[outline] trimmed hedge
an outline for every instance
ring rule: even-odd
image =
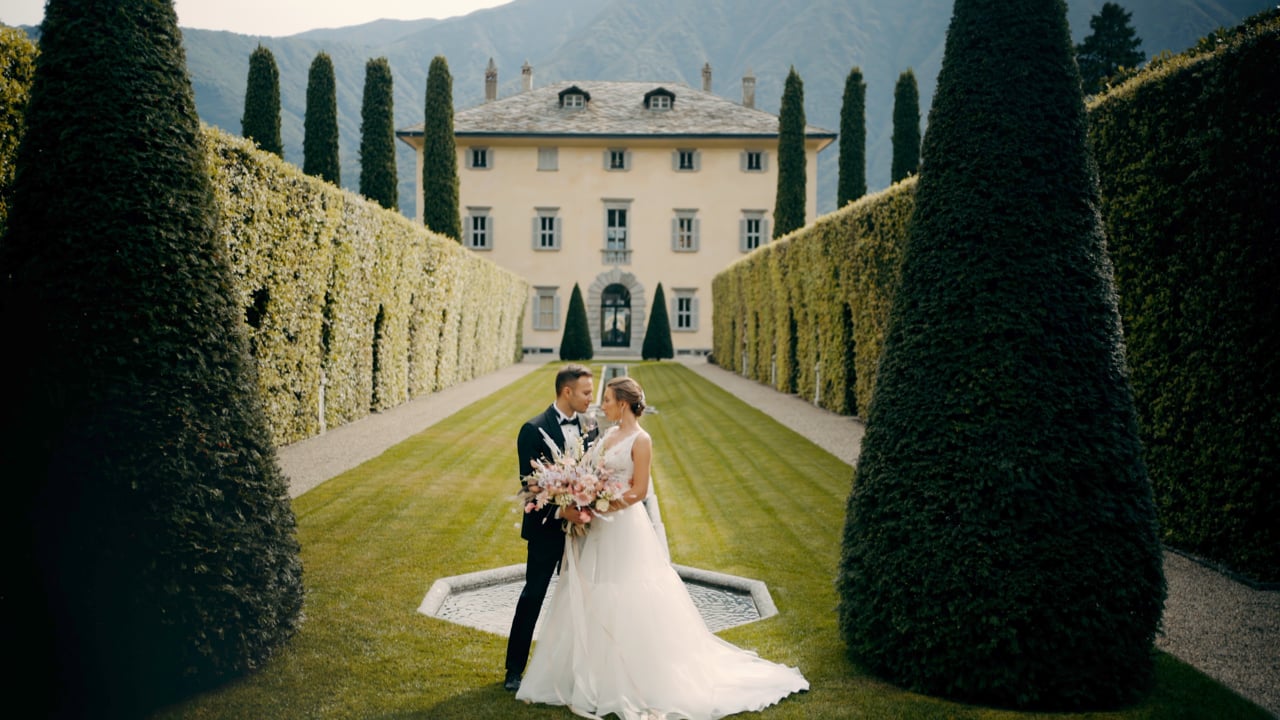
[[[245,308],[252,346],[275,442],[288,443],[506,366],[519,352],[518,341],[527,285],[522,279],[397,214],[315,178],[218,130],[206,129],[216,194],[222,218],[221,233],[230,250],[239,303]],[[319,411],[323,394],[323,426]]]
[[[37,47],[22,30],[0,25],[0,238],[4,235],[14,173],[14,163],[20,138],[23,134],[25,110],[34,73],[37,53]]]
[[[642,359],[648,360],[672,359],[674,355],[671,328],[662,284],[658,283],[655,293],[652,307],[642,346]]]
[[[713,353],[717,364],[790,393],[795,393],[829,410],[855,415],[870,402],[892,294],[897,285],[900,258],[914,204],[915,179],[909,179],[877,194],[867,195],[802,230],[757,249],[718,274],[713,281]]]
[[[1100,173],[1103,212],[1112,249],[1143,440],[1167,543],[1213,559],[1261,580],[1280,581],[1280,478],[1276,477],[1280,446],[1280,262],[1280,88],[1280,13],[1273,10],[1232,33],[1223,33],[1184,55],[1164,59],[1093,102],[1090,134]]]

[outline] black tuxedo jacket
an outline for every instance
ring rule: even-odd
[[[518,437],[518,449],[521,487],[526,486],[528,476],[533,473],[533,459],[551,460],[553,455],[540,431],[544,431],[562,452],[565,446],[565,438],[559,424],[559,414],[553,404],[543,413],[529,420],[521,427]],[[543,510],[523,514],[521,537],[529,541],[544,540],[562,542],[564,534],[559,520],[554,517],[556,508],[550,505]],[[598,438],[598,426],[584,436],[584,441],[589,444]]]

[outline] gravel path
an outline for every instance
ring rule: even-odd
[[[1164,565],[1169,594],[1164,613],[1164,631],[1156,640],[1156,646],[1194,666],[1280,717],[1280,591],[1255,590],[1176,553],[1166,552]],[[387,449],[519,379],[555,358],[548,355],[528,357],[521,363],[332,430],[323,435],[280,448],[279,455],[282,468],[289,479],[291,497],[296,497],[326,480],[379,455]],[[703,358],[684,358],[680,362],[852,466],[857,458],[864,429],[860,421],[831,413],[800,399],[707,363]]]

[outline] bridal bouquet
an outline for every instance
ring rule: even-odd
[[[571,506],[588,514],[588,518],[607,511],[611,503],[620,499],[627,488],[624,482],[613,480],[603,462],[602,442],[597,442],[586,448],[580,436],[566,439],[566,446],[563,453],[544,431],[543,436],[552,453],[552,459],[548,461],[537,459],[533,460],[533,472],[527,479],[529,489],[521,492],[520,497],[526,513],[544,509],[550,504],[563,508]],[[571,535],[585,535],[589,522],[582,525],[564,520],[564,530]]]

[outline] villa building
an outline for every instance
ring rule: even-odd
[[[754,108],[754,76],[744,76],[742,104],[712,94],[710,66],[704,67],[702,91],[675,82],[563,82],[533,89],[531,67],[524,65],[522,93],[497,99],[497,72],[491,60],[486,75],[486,102],[454,114],[464,246],[525,277],[532,286],[523,335],[527,352],[552,352],[559,349],[569,298],[575,283],[582,289],[596,355],[639,355],[656,286],[663,285],[676,353],[707,353],[711,347],[711,281],[718,272],[744,254],[770,241],[776,182],[777,116]],[[817,153],[836,139],[835,132],[806,127],[807,218],[817,214]],[[396,132],[418,152],[418,198],[421,194],[423,125]]]

